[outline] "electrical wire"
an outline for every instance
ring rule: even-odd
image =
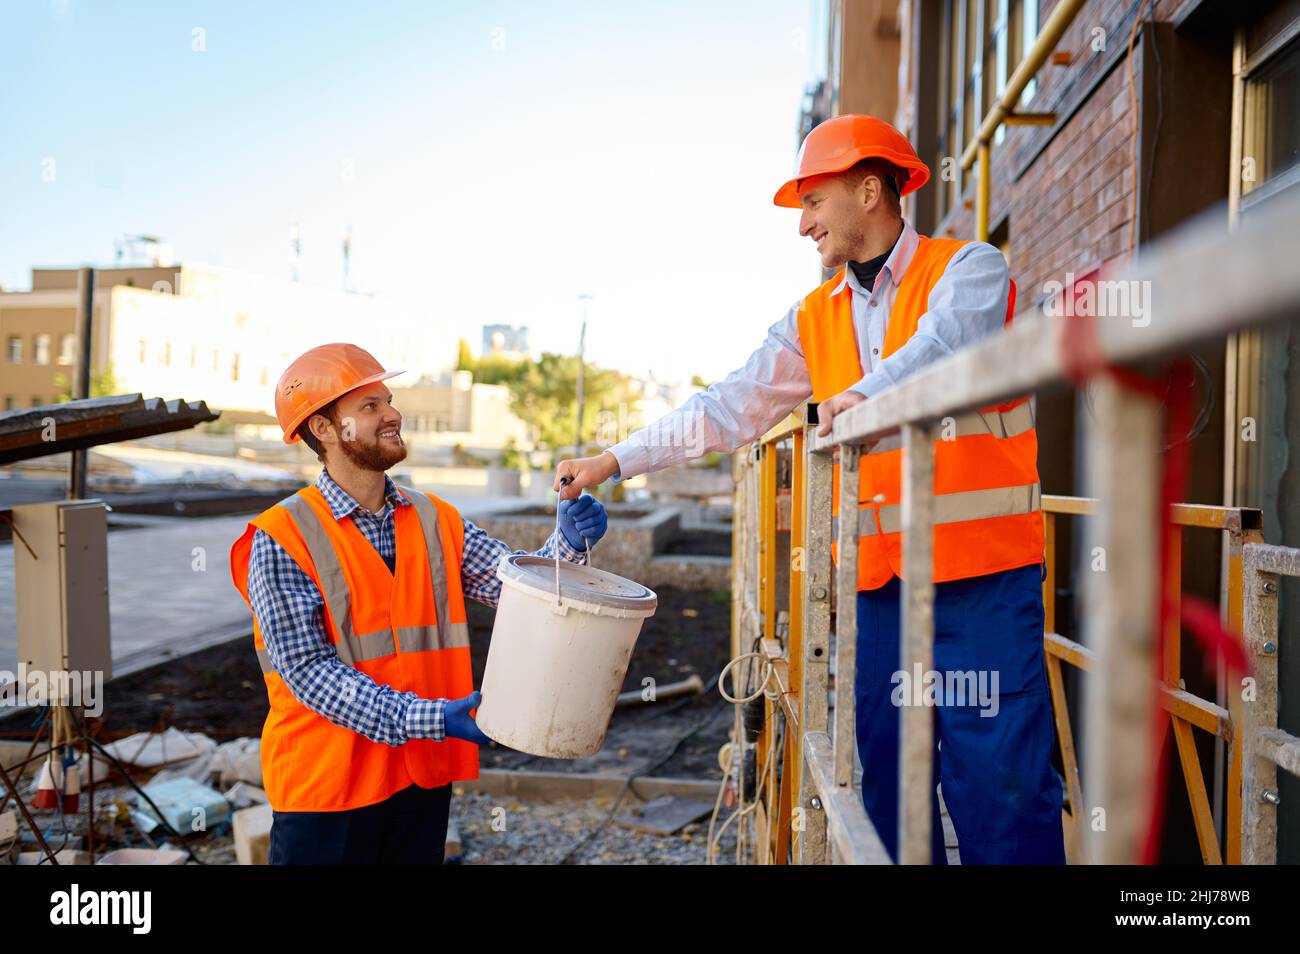
[[[132,778],[124,765],[97,740],[88,733],[79,717],[72,715],[83,738],[97,749],[122,775],[128,784],[140,795],[153,811],[157,817],[161,826],[179,841],[191,860],[198,864],[204,865],[209,864],[197,857],[188,843],[186,837],[172,827],[161,810],[144,789]],[[93,756],[88,752],[88,771],[93,774]],[[145,833],[147,839],[153,844],[153,840]]]

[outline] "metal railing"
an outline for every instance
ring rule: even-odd
[[[767,658],[752,676],[769,684],[758,755],[781,752],[780,765],[758,774],[767,787],[757,830],[768,847],[759,857],[776,860],[867,862],[889,860],[853,785],[857,529],[855,520],[838,521],[838,573],[831,567],[831,451],[839,448],[841,514],[856,514],[860,447],[874,439],[899,433],[903,449],[902,502],[903,591],[901,671],[931,670],[933,586],[931,580],[934,443],[944,418],[1031,393],[1071,386],[1072,357],[1065,344],[1066,322],[1025,318],[1010,329],[938,363],[836,417],[830,436],[816,437],[807,423],[789,419],[737,460],[736,588],[732,647],[739,653],[760,645]],[[1159,582],[1161,404],[1100,374],[1093,381],[1095,413],[1086,426],[1094,501],[1088,501],[1090,541],[1108,553],[1107,572],[1084,577],[1084,647],[1048,638],[1049,654],[1091,671],[1084,721],[1086,760],[1072,793],[1083,804],[1105,808],[1104,832],[1080,825],[1083,859],[1118,864],[1137,859],[1153,771],[1148,716],[1156,699],[1173,717],[1181,754],[1192,725],[1224,736],[1236,724],[1234,713],[1166,687],[1153,693],[1156,637],[1152,605]],[[1134,267],[1114,280],[1142,283],[1154,293],[1148,321],[1095,321],[1096,355],[1110,365],[1129,365],[1168,356],[1236,331],[1300,318],[1300,196],[1261,208],[1231,234],[1220,217],[1197,221],[1149,248]],[[925,864],[930,850],[932,723],[926,706],[909,706],[901,711],[899,861]],[[791,544],[787,635],[778,640],[776,520],[777,465],[789,454]],[[1242,758],[1243,825],[1259,825],[1249,786],[1269,774],[1250,764],[1255,755]],[[1295,745],[1284,739],[1246,735],[1249,752],[1276,754],[1276,762],[1290,767]],[[1241,511],[1193,507],[1183,512],[1190,526],[1220,520],[1226,528]],[[832,595],[838,604],[834,663],[836,684],[844,688],[829,709]],[[1243,859],[1266,855],[1253,849]]]

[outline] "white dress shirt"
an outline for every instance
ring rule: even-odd
[[[834,294],[851,293],[854,324],[864,376],[850,388],[869,398],[937,360],[1003,329],[1009,289],[1009,269],[1001,252],[989,243],[969,241],[955,253],[929,294],[928,307],[912,337],[890,357],[881,358],[888,321],[899,285],[918,247],[919,235],[907,222],[871,289],[863,288],[850,268],[842,267]],[[730,452],[763,435],[812,394],[809,372],[799,340],[796,303],[768,331],[766,339],[741,368],[691,398],[678,408],[609,448],[620,466],[615,481],[670,467],[714,451]]]

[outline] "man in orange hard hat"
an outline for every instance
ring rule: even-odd
[[[509,550],[436,496],[395,485],[385,472],[406,457],[399,414],[385,380],[402,372],[386,370],[367,352],[354,344],[334,343],[311,349],[293,362],[276,384],[275,407],[286,444],[303,440],[325,465],[317,481],[252,519],[230,553],[233,580],[254,614],[254,643],[271,703],[260,747],[264,786],[273,812],[269,863],[442,863],[452,781],[478,778],[478,744],[489,741],[472,719],[480,694],[473,691],[465,597],[495,606],[501,589],[495,566]],[[537,554],[578,563],[605,532],[606,518],[601,504],[589,495],[561,502],[559,527]]]
[[[937,714],[935,777],[956,830],[962,863],[1063,863],[1062,785],[1052,766],[1053,729],[1042,647],[1043,619],[1041,588],[1044,539],[1032,404],[1025,397],[949,420],[935,451],[935,669],[943,678],[937,694],[909,684],[916,674],[900,671],[901,451],[897,438],[878,441],[861,460],[855,732],[863,771],[863,804],[891,856],[897,857],[899,705],[931,702]],[[796,174],[776,192],[775,204],[801,210],[799,233],[813,241],[832,278],[791,307],[744,366],[671,413],[595,457],[560,462],[555,485],[565,497],[610,478],[618,480],[672,466],[712,451],[731,451],[760,436],[808,397],[817,402],[818,434],[828,434],[834,417],[939,359],[997,332],[1012,320],[1015,291],[1002,253],[987,243],[922,237],[901,216],[900,198],[922,188],[930,173],[904,136],[882,119],[842,114],[812,129],[799,150]],[[937,797],[932,808],[932,860],[946,862]]]

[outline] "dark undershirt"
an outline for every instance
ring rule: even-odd
[[[894,249],[892,245],[886,252],[865,262],[848,262],[848,267],[852,269],[860,285],[870,295],[872,291],[877,275]]]

